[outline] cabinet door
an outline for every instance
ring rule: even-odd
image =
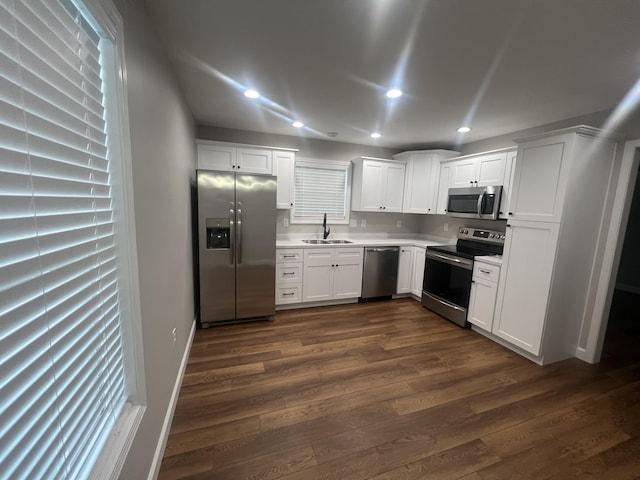
[[[476,186],[494,186],[503,185],[504,181],[506,164],[507,153],[505,152],[500,153],[483,155],[476,158]]]
[[[236,161],[236,147],[229,147],[204,144],[197,144],[197,168],[200,169],[216,170],[221,171],[235,171]]]
[[[415,247],[414,254],[413,267],[411,287],[411,293],[419,297],[423,296],[422,295],[424,274],[425,268],[425,255],[426,249],[422,247]]]
[[[431,178],[433,168],[433,164],[438,162],[433,160],[434,154],[422,154],[420,155],[412,155],[406,167],[406,173],[404,189],[403,212],[420,214],[431,213],[427,210],[432,206],[432,198],[434,195]],[[437,185],[437,176],[434,183]]]
[[[398,276],[396,293],[410,293],[412,289],[412,278],[414,247],[407,246],[405,247],[400,247],[398,269]]]
[[[507,152],[507,157],[505,167],[505,177],[502,194],[500,209],[499,214],[499,218],[504,219],[508,219],[508,212],[511,211],[511,201],[514,178],[514,174],[516,163],[517,151]]]
[[[303,274],[303,301],[317,301],[330,300],[332,297],[333,286],[332,284],[334,267],[331,264],[327,265],[309,265],[305,263]]]
[[[362,264],[344,264],[338,263],[333,272],[333,298],[337,299],[356,298],[361,296],[362,284]]]
[[[492,328],[495,309],[497,290],[497,284],[481,278],[474,277],[472,282],[469,307],[467,320],[471,323],[485,330],[490,332]]]
[[[448,198],[448,191],[450,184],[452,168],[451,167],[451,163],[440,164],[440,169],[438,189],[437,204],[437,214],[443,215],[447,214],[446,213]]]
[[[294,175],[295,153],[290,151],[282,151],[274,150],[273,155],[274,173],[277,177],[277,198],[276,205],[278,209],[291,209],[293,205],[294,193]]]
[[[493,333],[519,347],[535,355],[539,355],[540,351],[555,258],[559,229],[559,225],[555,223],[511,221],[507,229],[507,237],[505,242],[503,271],[500,276],[496,314],[494,322]]]
[[[561,216],[562,204],[566,187],[566,177],[568,168],[564,164],[570,156],[569,150],[571,146],[567,140],[562,138],[551,144],[548,139],[521,144],[518,154],[518,158],[514,172],[514,177],[509,218],[520,220],[528,220],[548,222],[560,222]]]
[[[475,186],[476,176],[476,163],[475,158],[455,161],[450,164],[452,169],[451,172],[451,177],[449,185],[450,188],[455,188]]]
[[[272,151],[268,149],[244,148],[237,148],[237,169],[242,172],[247,173],[269,174],[270,176],[273,172],[272,163]]]
[[[385,165],[379,162],[364,160],[362,167],[362,176],[361,195],[360,210],[365,211],[382,211],[384,190],[384,183],[383,179],[385,174]]]
[[[383,211],[388,212],[401,212],[404,194],[405,168],[405,164],[388,164],[386,166],[384,178],[385,184],[384,193]]]

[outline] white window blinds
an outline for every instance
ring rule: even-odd
[[[71,0],[0,0],[0,418],[0,479],[85,478],[126,399],[112,206],[109,155],[101,73],[100,36]]]
[[[328,162],[305,160],[296,160],[295,169],[295,192],[294,207],[292,211],[292,223],[317,223],[322,221],[322,217],[326,212],[328,221],[335,223],[348,223],[349,201],[348,175],[350,163],[346,162]]]

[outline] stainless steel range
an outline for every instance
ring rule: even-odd
[[[466,328],[470,325],[467,321],[467,311],[469,304],[474,258],[478,256],[495,255],[502,255],[503,251],[505,236],[504,232],[495,231],[465,227],[460,227],[458,231],[458,239],[456,245],[429,246],[426,250],[426,257],[422,299],[422,305],[461,326]]]

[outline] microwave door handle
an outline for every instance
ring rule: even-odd
[[[486,191],[483,191],[480,195],[478,199],[477,206],[477,211],[478,217],[482,217],[482,208]]]

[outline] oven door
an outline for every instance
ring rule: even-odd
[[[422,299],[422,305],[461,326],[465,327],[470,326],[466,320],[470,296],[473,265],[473,260],[468,259],[427,249],[426,257]]]

